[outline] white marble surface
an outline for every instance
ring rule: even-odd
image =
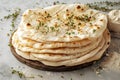
[[[12,54],[10,50],[8,44],[9,40],[9,36],[8,38],[7,33],[10,33],[11,25],[10,27],[11,22],[10,18],[9,20],[6,20],[0,21],[0,80],[120,80],[120,69],[116,70],[107,70],[101,71],[101,74],[99,75],[98,76],[94,70],[95,68],[94,66],[85,68],[84,69],[68,72],[53,72],[43,71],[35,69],[32,68],[25,65],[21,63],[17,60],[16,59]],[[53,4],[53,2],[56,0],[0,0],[0,19],[9,14],[13,12],[16,8],[20,8],[21,9],[21,15],[24,11],[25,10],[31,8],[40,7],[44,7]],[[119,55],[120,51],[120,39],[114,38],[112,38],[112,44],[108,50],[110,51],[108,52],[114,52],[114,51],[118,53]],[[60,2],[71,3],[78,2],[82,3],[98,1],[96,0],[60,0]],[[17,73],[16,74],[12,74],[13,69],[11,69],[12,67],[16,70],[22,72],[26,76],[22,78],[19,77]],[[20,20],[20,14],[19,18],[17,18],[16,26],[17,26]],[[116,1],[120,1],[120,0],[113,0]],[[103,0],[98,0],[101,1],[105,1]],[[11,10],[11,12],[8,11]],[[42,77],[39,76],[41,75]],[[114,46],[114,50],[113,48]]]

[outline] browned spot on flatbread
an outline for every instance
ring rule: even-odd
[[[27,26],[31,26],[31,24],[29,23],[27,23]]]
[[[78,4],[77,9],[80,9],[82,7],[79,5]]]
[[[111,42],[106,43],[109,45],[110,43]]]

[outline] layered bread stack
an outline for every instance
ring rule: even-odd
[[[107,19],[106,15],[98,11],[91,9],[87,6],[82,4],[60,4],[62,5],[57,5],[48,7],[46,8],[32,9],[26,10],[22,16],[22,19],[18,28],[14,33],[12,36],[11,41],[12,45],[11,49],[13,53],[17,58],[19,60],[27,64],[28,65],[38,69],[42,69],[55,71],[70,70],[78,68],[84,65],[100,59],[105,51],[108,47],[110,42],[110,36],[109,32],[107,28]]]

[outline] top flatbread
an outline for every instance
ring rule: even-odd
[[[98,11],[91,9],[90,10],[87,6],[80,4],[70,4],[66,5],[62,4],[64,5],[59,5],[46,8],[40,9],[33,9],[25,11],[25,13],[23,14],[21,22],[19,27],[18,30],[19,35],[18,36],[25,38],[31,39],[40,42],[46,42],[50,41],[55,42],[65,42],[78,41],[83,39],[94,38],[98,37],[103,33],[106,28],[107,24],[107,19],[106,15],[103,14]]]

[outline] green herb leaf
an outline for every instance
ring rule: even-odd
[[[37,75],[41,78],[43,78],[43,76],[41,75]]]
[[[101,2],[87,3],[87,4],[90,8],[102,11],[106,12],[110,11],[114,9],[120,9],[119,7],[117,7],[119,8],[115,7],[120,5],[120,1],[115,2],[113,1],[101,1]],[[102,4],[102,5],[101,6],[101,4]]]
[[[44,26],[44,23],[43,22],[39,22],[39,23],[36,29],[38,30],[40,27]]]
[[[12,32],[15,28],[15,23],[17,18],[20,13],[21,9],[16,9],[13,13],[3,17],[5,18],[3,19],[12,19],[11,24],[12,28]]]
[[[11,47],[13,45],[10,43],[7,45]]]
[[[97,30],[93,29],[93,33],[97,32],[95,31]]]
[[[24,77],[24,76],[23,72],[18,71],[18,74],[20,78]]]
[[[16,70],[12,70],[12,74],[18,74],[20,78],[25,77],[25,75],[23,74],[24,73]]]
[[[12,70],[12,74],[15,74],[17,71],[16,70]]]
[[[75,32],[72,32],[72,34],[75,34]]]
[[[61,78],[64,78],[64,76],[61,76]]]
[[[54,27],[50,27],[51,31],[55,31],[55,28]]]

